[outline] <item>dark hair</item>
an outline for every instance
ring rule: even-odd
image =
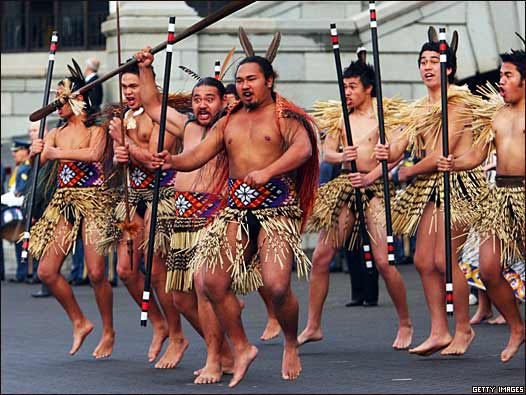
[[[375,74],[374,68],[370,65],[362,62],[358,60],[359,61],[354,61],[344,70],[343,75],[344,79],[348,78],[357,77],[359,78],[362,84],[366,89],[370,86],[372,86],[371,95],[372,97],[376,97],[375,84],[374,86]]]
[[[452,69],[451,73],[448,77],[448,83],[455,83],[455,76],[457,68],[457,60],[456,55],[449,45],[447,45],[446,50],[446,54],[447,58],[446,67]],[[440,53],[439,42],[427,42],[423,44],[423,45],[420,51],[418,59],[418,67],[420,67],[420,63],[422,55],[424,51],[430,51]]]
[[[129,73],[134,74],[138,76],[140,75],[140,72],[138,64],[135,61],[135,63],[126,68],[121,74],[122,75]],[[156,75],[152,64],[150,67],[155,79]],[[131,58],[126,61],[127,62],[133,59],[134,58]]]
[[[201,79],[197,82],[192,90],[192,95],[193,95],[195,88],[202,86],[208,86],[215,87],[217,90],[219,97],[222,99],[225,94],[226,94],[226,90],[222,82],[212,77],[206,77]]]
[[[239,96],[237,92],[235,84],[231,83],[227,85],[225,89],[226,89],[225,93],[228,94],[233,94],[237,100],[238,98],[239,100]]]
[[[278,75],[273,68],[272,64],[264,57],[253,55],[255,56],[249,56],[240,61],[237,67],[235,73],[236,77],[240,66],[244,64],[250,63],[254,63],[258,64],[263,74],[265,79],[273,78],[273,83],[271,89],[271,93],[274,100],[275,100],[274,85],[275,80],[278,78]]]
[[[514,64],[521,76],[521,80],[524,80],[525,76],[526,60],[526,52],[523,50],[511,50],[511,53],[506,53],[499,55],[503,63],[509,63]]]

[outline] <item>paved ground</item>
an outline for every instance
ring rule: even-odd
[[[344,308],[349,296],[349,279],[345,273],[331,274],[331,287],[324,316],[325,341],[306,345],[302,349],[303,373],[296,382],[285,382],[280,378],[281,338],[265,344],[258,340],[265,323],[264,305],[256,294],[246,297],[247,304],[243,317],[249,337],[259,347],[260,353],[243,382],[232,391],[225,386],[229,376],[218,385],[200,386],[192,384],[192,371],[203,364],[204,344],[185,322],[185,330],[191,344],[181,364],[175,370],[156,370],[147,362],[146,352],[151,336],[151,327],[143,328],[139,326],[139,310],[132,304],[123,285],[114,289],[115,317],[117,341],[113,356],[108,360],[96,361],[90,356],[100,336],[100,322],[90,287],[78,287],[74,289],[80,304],[96,327],[76,357],[67,356],[71,341],[70,324],[57,302],[51,298],[35,300],[28,295],[39,286],[1,284],[1,393],[77,393],[81,394],[96,393],[213,393],[340,393],[471,393],[472,386],[525,385],[524,347],[508,365],[500,363],[498,357],[507,340],[507,327],[484,324],[476,327],[477,337],[466,355],[459,358],[447,358],[436,355],[427,358],[411,356],[407,352],[390,350],[396,327],[395,314],[382,283],[379,307]],[[415,327],[414,345],[424,340],[429,330],[426,308],[417,274],[412,266],[400,266],[408,287],[410,308]],[[299,299],[301,329],[306,322],[307,282],[294,281],[294,289]]]

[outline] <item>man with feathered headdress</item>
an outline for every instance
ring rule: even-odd
[[[282,378],[292,381],[299,376],[301,369],[297,338],[298,316],[298,303],[290,288],[290,280],[293,258],[296,258],[298,275],[306,275],[311,264],[301,248],[300,230],[313,205],[319,167],[315,128],[312,120],[300,109],[273,91],[276,75],[271,63],[276,54],[280,36],[276,36],[265,57],[255,56],[249,40],[241,40],[247,57],[240,62],[236,70],[235,79],[240,102],[221,119],[198,146],[180,155],[172,156],[166,152],[156,155],[156,165],[172,167],[181,171],[191,171],[200,167],[219,152],[225,149],[228,160],[228,207],[222,210],[198,245],[193,261],[195,271],[200,271],[204,277],[204,287],[233,346],[234,358],[233,377],[228,386],[233,387],[242,380],[258,351],[248,340],[242,325],[239,305],[231,289],[232,283],[247,278],[247,274],[254,265],[260,265],[264,285],[270,294],[275,311],[285,336],[285,342],[282,366]]]
[[[420,275],[431,317],[431,329],[429,337],[420,345],[410,350],[410,353],[427,356],[441,350],[441,355],[464,355],[475,336],[469,321],[468,286],[463,273],[457,264],[458,258],[457,250],[465,238],[467,218],[466,205],[479,199],[488,186],[482,168],[451,173],[451,219],[452,269],[454,289],[455,334],[452,338],[449,332],[445,306],[444,274],[445,270],[443,198],[444,194],[443,175],[437,171],[437,160],[442,153],[441,140],[442,135],[440,51],[436,29],[429,27],[428,40],[421,48],[418,60],[420,75],[428,93],[426,97],[417,100],[398,114],[398,125],[402,132],[394,136],[389,145],[378,144],[375,150],[377,159],[396,160],[411,143],[414,156],[423,159],[413,166],[401,168],[398,173],[400,181],[416,176],[415,180],[392,201],[392,220],[394,233],[404,235],[417,235],[414,263]],[[452,154],[457,156],[469,150],[473,144],[474,108],[478,107],[479,99],[470,93],[468,88],[454,85],[454,79],[457,67],[456,51],[458,46],[458,35],[455,30],[450,44],[446,46],[447,58],[447,84],[449,131],[449,148]]]
[[[68,66],[71,75],[58,83],[57,96],[62,104],[58,111],[59,116],[64,120],[64,124],[48,133],[44,139],[34,139],[31,149],[31,157],[40,152],[40,162],[53,161],[58,165],[57,189],[42,216],[33,227],[29,242],[29,251],[36,259],[40,259],[38,270],[38,276],[65,309],[73,325],[73,344],[69,354],[74,355],[81,346],[85,338],[93,329],[93,325],[83,314],[67,282],[60,272],[64,259],[71,250],[81,231],[89,277],[95,294],[103,325],[102,338],[93,353],[94,358],[105,358],[110,356],[113,350],[114,338],[112,307],[112,290],[105,273],[105,257],[97,253],[96,247],[100,238],[105,216],[112,203],[112,196],[105,184],[104,163],[110,156],[111,145],[107,140],[105,131],[101,127],[93,125],[86,117],[90,109],[89,101],[86,96],[71,94],[86,84],[78,63],[73,60],[73,67]]]
[[[461,155],[451,155],[447,158],[441,157],[438,169],[446,171],[459,171],[471,169],[479,165],[494,151],[497,156],[497,174],[494,186],[475,207],[470,207],[470,224],[475,232],[481,236],[479,252],[479,273],[490,298],[504,317],[510,328],[509,342],[501,354],[501,362],[507,362],[512,358],[524,342],[524,326],[511,286],[502,274],[504,270],[519,262],[523,265],[526,257],[526,233],[525,185],[526,165],[524,148],[525,144],[525,85],[526,55],[524,50],[514,50],[501,56],[499,88],[501,98],[487,91],[491,100],[482,103],[478,112],[482,115],[477,124],[477,144],[470,150]]]

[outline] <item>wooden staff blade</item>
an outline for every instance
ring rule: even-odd
[[[133,271],[133,239],[135,234],[131,223],[128,184],[128,167],[127,163],[122,163],[123,184],[123,188],[125,207],[125,219],[122,225],[122,230],[123,234],[126,234],[127,246],[128,255],[130,260],[130,266]],[[124,113],[124,107],[122,97],[122,73],[119,73],[119,94],[120,110],[119,115],[121,123],[121,137],[122,145],[125,146]],[[119,0],[116,4],[117,39],[118,55],[118,66],[121,66],[121,46]]]
[[[27,206],[25,229],[23,236],[21,259],[21,264],[28,264],[28,251],[30,234],[30,230],[32,222],[32,216],[39,170],[40,170],[40,158],[41,154],[39,153],[34,157],[33,166],[31,173],[31,189],[28,197],[29,199]],[[48,66],[46,79],[43,98],[43,107],[48,104],[54,65],[55,55],[58,43],[58,31],[53,31],[51,39],[50,48],[48,59]],[[46,121],[45,116],[41,120],[39,127],[38,138],[43,140]]]
[[[379,56],[377,26],[375,1],[371,0],[369,5],[370,13],[370,24],[372,39],[373,53],[375,73],[375,86],[377,102],[378,123],[380,143],[385,144],[386,140],[385,133],[383,104],[383,100]],[[386,226],[388,261],[390,265],[395,265],[395,253],[392,225],[390,201],[389,177],[388,165],[387,160],[381,160],[382,171],[384,203],[386,218]]]
[[[446,267],[445,275],[446,279],[446,311],[448,315],[453,315],[454,310],[453,299],[452,265],[451,246],[451,220],[450,214],[451,210],[450,203],[450,171],[444,171],[444,215]],[[439,28],[439,35],[440,64],[441,76],[441,105],[442,127],[442,140],[443,156],[447,158],[449,154],[448,125],[448,108],[447,85],[447,55],[446,51],[447,47],[445,28]]]
[[[236,1],[232,1],[224,7],[201,20],[175,36],[174,40],[174,44],[206,28],[216,22],[232,14],[256,1],[254,0],[240,0]],[[118,68],[95,80],[87,84],[83,87],[72,94],[82,94],[87,91],[118,74],[137,63],[136,59],[132,59]],[[50,114],[62,105],[58,99],[49,104],[39,109],[32,113],[29,117],[31,121],[36,121]],[[152,54],[159,52],[166,47],[167,43],[166,41],[151,49]]]
[[[154,188],[152,203],[147,254],[145,281],[142,301],[141,322],[141,326],[146,326],[148,317],[149,301],[151,290],[151,275],[155,243],[155,235],[157,220],[157,213],[160,190],[160,185],[162,170],[159,166],[155,173]],[[166,45],[166,55],[164,75],[162,103],[161,105],[160,126],[157,152],[160,153],[164,148],[164,141],[168,100],[173,47],[175,27],[175,17],[170,17],[168,28],[168,45]]]
[[[338,33],[337,34],[336,24],[331,24],[330,29],[334,55],[335,59],[337,75],[345,129],[348,145],[352,146],[353,144],[351,129],[348,110],[346,103],[346,99],[345,92],[340,55]],[[355,188],[356,198],[356,206],[358,211],[360,234],[362,239],[363,255],[366,268],[369,274],[374,274],[374,266],[373,262],[369,236],[366,229],[364,209],[363,210],[362,194],[359,188]],[[354,173],[358,172],[356,162],[354,160],[350,162],[351,166],[351,171]]]

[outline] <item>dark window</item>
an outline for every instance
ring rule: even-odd
[[[202,1],[196,0],[198,1],[186,1],[187,4],[196,10],[196,11],[200,17],[205,17],[214,12],[220,9],[231,2],[229,1],[222,1],[218,0],[210,1]]]
[[[109,1],[70,1],[66,2],[54,0],[55,1],[5,1],[1,3],[2,17],[2,52],[19,52],[42,51],[48,50],[52,31],[57,29],[59,33],[59,49],[65,49],[69,50],[76,49],[105,49],[105,37],[100,30],[101,23],[106,19],[109,13]]]

